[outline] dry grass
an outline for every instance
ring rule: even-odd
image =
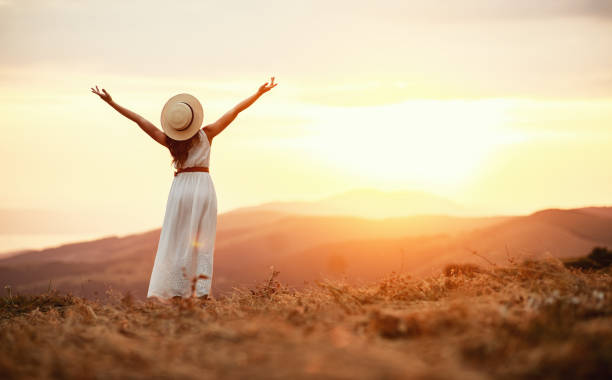
[[[471,265],[450,266],[439,276],[420,279],[394,273],[375,283],[357,286],[335,281],[323,281],[298,291],[277,283],[275,275],[254,289],[236,289],[227,297],[205,301],[185,299],[167,305],[150,301],[136,301],[128,295],[108,293],[108,299],[96,301],[51,292],[37,296],[5,296],[0,301],[0,379],[40,378],[121,379],[291,378],[378,379],[412,378],[419,379],[609,378],[612,374],[612,277],[609,271],[586,273],[565,268],[559,261],[541,261],[488,269]]]

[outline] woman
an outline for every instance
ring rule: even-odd
[[[250,106],[263,94],[277,85],[271,76],[271,81],[261,85],[255,94],[242,101],[216,121],[201,128],[203,114],[201,105],[192,95],[180,94],[173,97],[167,102],[162,111],[162,131],[141,116],[115,103],[105,89],[91,88],[93,92],[124,116],[138,124],[143,131],[160,144],[169,149],[175,172],[168,198],[158,246],[147,295],[165,301],[172,298],[195,297],[205,300],[210,295],[217,217],[217,201],[215,189],[208,170],[212,140],[232,122],[238,114]]]

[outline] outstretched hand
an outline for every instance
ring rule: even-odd
[[[112,99],[105,89],[104,90],[103,88],[101,93],[97,85],[94,90],[93,86],[91,89],[93,93],[94,93],[101,97],[100,98],[106,102],[108,102],[112,101]]]
[[[279,83],[274,83],[274,77],[271,77],[271,82],[267,82],[261,86],[259,87],[258,92],[260,94],[262,94],[268,91],[277,85]]]

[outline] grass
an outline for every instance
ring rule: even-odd
[[[95,301],[49,291],[38,296],[6,295],[0,301],[0,379],[56,378],[63,379],[203,379],[211,378],[370,379],[509,379],[610,378],[612,374],[612,276],[609,270],[584,272],[551,260],[488,268],[461,264],[448,266],[440,275],[421,279],[395,273],[370,284],[353,285],[340,281],[324,280],[297,291],[276,281],[277,271],[253,289],[238,288],[223,298],[177,300],[172,304],[136,301],[129,295],[107,293],[107,299]]]
[[[566,266],[585,270],[597,270],[605,268],[612,266],[612,251],[608,250],[607,247],[595,247],[589,255],[571,260],[566,260],[565,263]]]

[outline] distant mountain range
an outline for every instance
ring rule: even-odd
[[[237,286],[250,286],[269,277],[271,266],[280,271],[280,281],[296,286],[325,277],[344,276],[351,281],[372,280],[396,270],[418,276],[430,274],[440,270],[448,263],[471,262],[487,266],[525,258],[540,258],[548,255],[560,258],[578,257],[586,254],[595,246],[612,246],[612,207],[594,207],[568,210],[550,209],[523,216],[483,217],[464,217],[440,215],[403,216],[374,219],[345,215],[339,210],[348,210],[347,197],[332,197],[316,203],[337,205],[340,215],[310,215],[303,202],[275,203],[236,210],[219,215],[213,277],[213,295],[221,294]],[[0,286],[11,285],[17,292],[36,292],[46,290],[50,283],[59,290],[87,296],[102,295],[108,286],[121,291],[130,291],[138,298],[145,298],[161,229],[120,237],[114,236],[92,241],[68,244],[53,248],[27,251],[0,260]],[[352,194],[357,201],[364,195],[373,193],[359,191]],[[353,212],[362,206],[356,204]]]
[[[368,218],[381,218],[423,215],[444,215],[459,216],[474,215],[476,212],[443,198],[423,192],[413,191],[383,191],[364,188],[366,189],[356,189],[316,201],[272,202],[266,203],[256,206],[240,208],[240,212],[263,211],[276,211],[285,213],[307,215],[344,215]]]
[[[271,211],[289,214],[312,215],[342,215],[369,218],[379,218],[409,216],[425,214],[430,215],[454,215],[458,216],[475,215],[474,211],[460,206],[449,200],[422,192],[410,191],[399,191],[387,192],[371,189],[356,189],[315,201],[271,202],[230,211],[241,214],[254,211]],[[64,211],[37,209],[6,209],[0,209],[0,234],[20,234],[88,233],[101,230],[109,230],[107,219],[98,220],[94,215],[87,215]],[[124,226],[114,226],[117,231]]]

